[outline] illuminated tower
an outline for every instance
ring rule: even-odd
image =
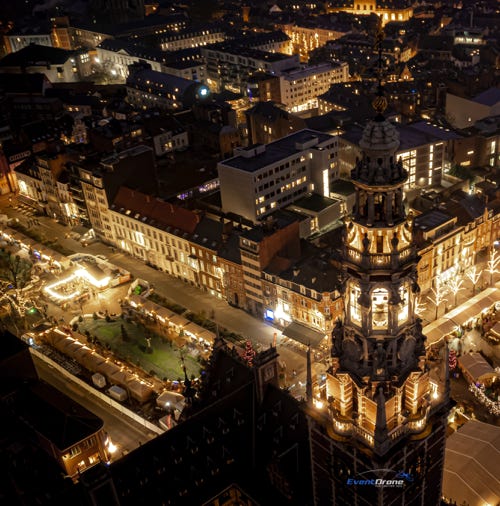
[[[413,242],[411,225],[406,216],[403,188],[408,176],[401,162],[394,158],[400,140],[396,128],[384,118],[383,113],[387,105],[379,75],[378,92],[373,104],[377,116],[365,128],[360,145],[364,154],[350,174],[357,193],[353,217],[345,222],[343,251],[345,320],[338,322],[332,334],[331,366],[322,393],[328,405],[325,430],[325,418],[318,417],[311,427],[315,504],[388,506],[395,505],[438,505],[440,500],[445,441],[445,427],[448,405],[447,360],[441,362],[445,365],[431,369],[426,359],[425,339],[420,321],[414,312],[419,289],[416,278],[417,253]]]

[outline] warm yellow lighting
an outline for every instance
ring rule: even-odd
[[[318,409],[322,409],[324,405],[322,401],[315,399],[314,402],[315,407]]]
[[[107,444],[107,448],[109,453],[112,454],[116,452],[117,450],[117,446],[109,439],[108,438]]]

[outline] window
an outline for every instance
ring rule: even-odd
[[[375,289],[372,294],[372,325],[374,329],[386,328],[388,324],[388,293],[386,289]]]

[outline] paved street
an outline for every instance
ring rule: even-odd
[[[148,429],[124,415],[107,404],[103,404],[98,398],[91,395],[84,389],[74,382],[69,381],[67,377],[63,377],[60,373],[38,358],[32,355],[36,368],[41,379],[42,379],[98,416],[104,421],[104,426],[112,441],[117,447],[117,451],[113,458],[118,458],[124,454],[131,451],[140,445],[157,436]]]
[[[256,318],[180,280],[152,268],[131,256],[115,250],[100,242],[95,243],[83,248],[79,242],[69,237],[70,228],[56,222],[49,217],[38,217],[39,225],[47,239],[57,238],[59,243],[67,249],[76,252],[82,251],[90,254],[106,256],[110,262],[133,273],[135,277],[142,278],[153,284],[157,293],[195,313],[215,314],[214,321],[223,327],[265,347],[272,343],[276,331],[279,337],[282,333],[270,324]],[[300,395],[304,392],[305,373],[306,367],[305,351],[298,345],[286,344],[278,337],[278,350],[281,362],[286,364],[286,385],[295,385],[293,394]],[[15,207],[9,207],[7,196],[1,196],[0,206],[7,215],[18,218],[21,223],[27,224],[30,219],[29,210],[15,208],[16,202],[11,203]],[[106,295],[100,295],[112,306],[107,309],[111,312],[119,312],[118,299],[122,298],[127,288],[117,287],[106,291]],[[468,301],[472,294],[472,282],[465,277],[462,288],[457,295],[456,301],[458,305]],[[426,306],[422,315],[424,326],[435,319],[435,307],[424,295],[423,300]],[[444,302],[437,312],[440,317],[455,306],[454,295],[447,295],[448,301]],[[84,307],[84,312],[92,312],[102,304],[100,300],[90,300]],[[487,286],[490,275],[483,271],[483,277],[477,282],[476,291],[482,286]],[[478,270],[485,270],[487,258],[482,258]],[[324,370],[323,364],[315,364],[315,370],[318,374]],[[77,312],[63,315],[68,322]],[[55,313],[60,312],[58,307],[51,308]],[[295,370],[297,375],[291,374]]]
[[[273,342],[275,331],[280,336],[281,332],[271,325],[250,315],[244,311],[230,306],[224,301],[216,298],[180,280],[147,266],[141,261],[99,242],[84,247],[77,241],[67,236],[72,229],[45,216],[39,216],[37,228],[42,230],[48,240],[57,238],[59,244],[68,250],[96,255],[104,255],[110,262],[131,272],[135,277],[144,279],[153,284],[158,294],[196,313],[215,314],[214,320],[218,325],[238,334],[256,343],[260,343],[265,348]],[[306,364],[306,354],[298,345],[282,344],[279,339],[277,345],[280,356],[280,362],[286,364],[287,385],[295,385],[294,393],[300,396],[304,391]],[[18,207],[14,200],[10,206],[7,196],[0,196],[0,209],[10,217],[17,218],[23,225],[27,225],[33,218],[27,209]],[[118,300],[123,297],[126,287],[117,287],[106,291],[101,297],[113,305],[107,310],[119,313]],[[77,308],[72,311],[65,312],[52,303],[48,313],[58,317],[63,317],[67,323],[78,313]],[[100,303],[92,300],[84,305],[84,311],[91,313]],[[292,375],[293,369],[298,374]]]

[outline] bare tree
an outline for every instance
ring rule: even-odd
[[[476,290],[476,286],[482,274],[482,271],[478,269],[476,265],[474,265],[468,269],[465,274],[466,274],[467,278],[471,281],[473,286],[472,289],[472,294],[474,295]]]
[[[450,279],[447,284],[447,286],[449,290],[454,296],[454,306],[457,306],[457,300],[458,292],[462,290],[464,290],[464,288],[462,288],[463,283],[463,279],[462,279],[457,276],[451,278]]]
[[[427,308],[427,304],[422,300],[422,296],[420,295],[416,298],[415,305],[415,313],[420,317],[422,317],[423,313],[425,312]]]
[[[439,307],[443,302],[447,302],[447,299],[445,298],[446,292],[445,286],[441,284],[437,284],[436,288],[431,288],[430,291],[432,295],[426,297],[435,307],[435,318],[437,320]]]
[[[498,268],[500,264],[500,255],[499,257],[498,252],[493,246],[490,251],[489,258],[488,258],[486,271],[490,274],[489,284],[491,285],[493,284],[494,274],[499,272]]]

